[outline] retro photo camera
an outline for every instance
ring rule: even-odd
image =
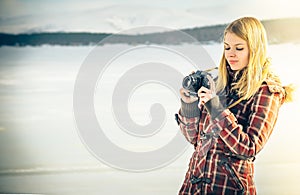
[[[182,83],[182,87],[187,90],[189,91],[189,95],[196,96],[199,89],[203,86],[209,89],[211,88],[211,84],[210,80],[212,80],[212,75],[209,73],[205,71],[202,71],[198,70],[198,71],[185,77],[184,78]]]

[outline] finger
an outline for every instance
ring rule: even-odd
[[[192,71],[189,75],[189,76],[195,73],[195,71]]]
[[[208,94],[210,90],[202,86],[198,91],[198,95],[199,97],[204,94],[204,96],[207,92]]]
[[[182,94],[186,93],[186,90],[184,88],[180,88],[180,94]]]
[[[198,96],[203,98],[204,97],[208,94],[204,92],[200,92],[199,94],[198,92]]]
[[[184,97],[189,97],[190,95],[188,91],[186,89],[182,88],[180,90],[180,94],[186,96]]]
[[[206,97],[202,97],[204,98],[200,98],[201,103],[204,104],[208,101],[208,98]]]
[[[210,89],[207,88],[203,86],[201,86],[201,88],[197,91],[206,92],[207,93]]]
[[[185,93],[182,94],[186,97],[191,97],[190,93],[183,92]]]
[[[204,104],[205,103],[205,99],[203,98],[199,98],[199,100],[200,104]]]
[[[208,79],[210,84],[210,88],[212,91],[212,93],[216,93],[215,82],[214,82],[212,77],[209,75],[208,74],[207,79]]]

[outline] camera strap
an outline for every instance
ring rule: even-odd
[[[239,99],[227,107],[227,109],[229,109],[235,106],[240,103],[243,99],[244,98],[241,98]]]
[[[209,72],[213,70],[218,69],[218,67],[214,67],[206,70],[203,71],[208,72]]]

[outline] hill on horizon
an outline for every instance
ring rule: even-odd
[[[151,43],[158,44],[174,44],[191,43],[191,40],[181,39],[177,35],[178,31],[168,31],[170,32],[150,33],[146,34],[130,35],[121,34],[101,33],[75,32],[45,32],[26,34],[14,34],[0,33],[0,46],[29,46],[52,45],[77,46],[83,45],[91,45],[104,44],[99,41],[105,40],[105,44],[118,44],[122,43],[127,44],[147,44]],[[296,43],[300,43],[300,18],[287,18],[281,19],[263,20],[262,22],[265,26],[270,44],[274,44],[291,42]],[[222,35],[225,28],[229,24],[220,24],[216,25],[184,29],[179,30],[188,34],[201,43],[209,44],[210,43],[220,43],[222,40]],[[112,39],[110,35],[114,35]]]

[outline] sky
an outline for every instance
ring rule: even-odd
[[[104,0],[100,1],[92,0],[83,1],[77,0],[64,0],[60,1],[56,0],[0,0],[0,32],[11,33],[20,33],[43,32],[43,31],[52,32],[62,31],[67,32],[102,32],[115,33],[137,27],[146,26],[162,26],[168,28],[177,29],[190,28],[209,25],[228,23],[239,17],[246,16],[253,16],[259,19],[268,19],[294,17],[300,17],[299,7],[300,3],[296,0],[216,0],[163,0],[165,1],[157,0]]]

